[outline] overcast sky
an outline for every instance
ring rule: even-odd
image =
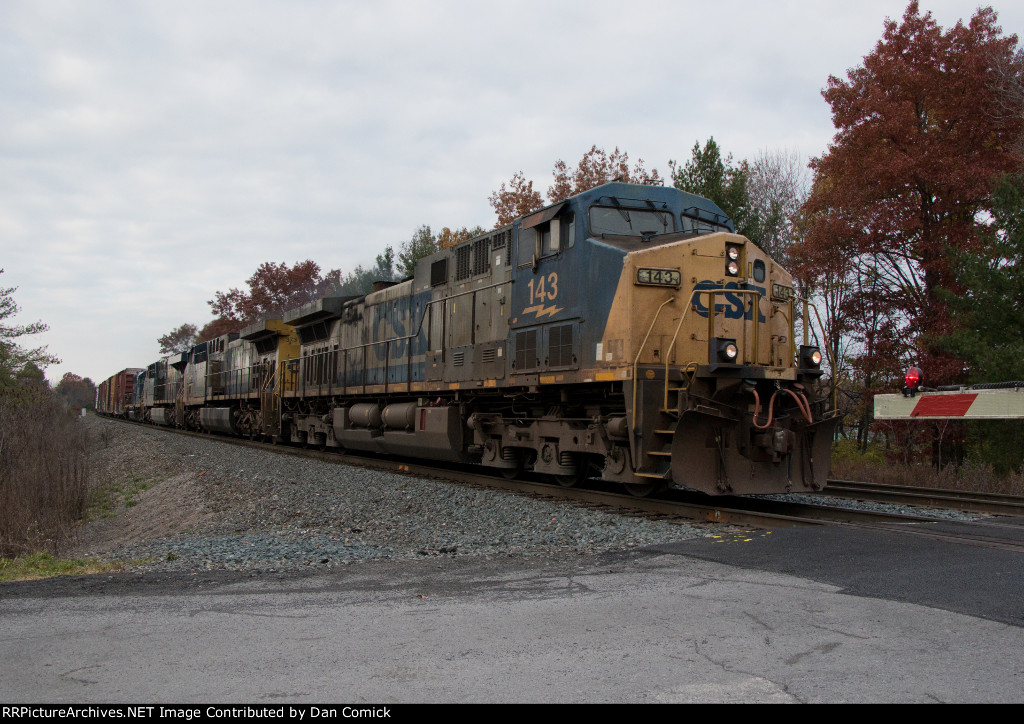
[[[241,286],[261,262],[315,260],[324,270],[369,265],[388,243],[398,248],[420,225],[491,228],[495,218],[486,198],[519,169],[544,193],[557,158],[573,166],[594,143],[610,152],[617,146],[667,177],[670,158],[685,163],[695,142],[712,137],[737,160],[776,150],[799,153],[805,161],[822,154],[834,134],[829,109],[820,94],[830,73],[844,77],[880,39],[885,17],[901,18],[904,0],[772,0],[581,2],[374,2],[222,0],[143,2],[1,0],[0,10],[0,287],[17,286],[18,323],[43,320],[51,330],[26,340],[26,347],[44,344],[64,362],[46,369],[54,383],[68,370],[99,381],[127,366],[144,367],[159,357],[158,337],[187,321],[201,326],[212,319],[207,301],[218,291]],[[967,0],[923,0],[944,29],[972,15],[978,3]],[[993,5],[1006,34],[1024,31],[1024,2],[1001,0]]]

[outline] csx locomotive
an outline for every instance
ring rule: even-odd
[[[638,495],[676,485],[712,494],[819,490],[827,478],[835,414],[812,392],[821,373],[821,352],[808,342],[807,302],[795,297],[791,275],[754,244],[733,232],[732,223],[712,201],[670,188],[610,182],[417,261],[414,276],[358,297],[326,297],[139,369],[124,370],[100,386],[98,410],[159,424],[315,446],[480,464],[513,476],[524,470],[546,474],[569,486],[591,476],[622,483]]]

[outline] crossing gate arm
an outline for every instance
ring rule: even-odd
[[[915,419],[930,420],[953,419],[1024,419],[1024,383],[1014,383],[1013,386],[993,389],[963,387],[953,390],[943,390],[920,392],[911,397],[900,394],[890,394],[876,395],[874,399],[874,416],[876,420],[906,420]]]

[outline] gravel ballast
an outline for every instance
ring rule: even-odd
[[[108,502],[82,530],[74,554],[122,561],[136,570],[201,570],[208,569],[278,571],[327,567],[381,558],[403,559],[445,556],[525,556],[593,553],[722,534],[722,529],[646,519],[459,484],[301,458],[177,434],[171,431],[88,415],[85,421],[95,441],[91,464],[92,484],[103,486]]]

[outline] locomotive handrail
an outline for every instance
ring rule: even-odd
[[[717,305],[716,298],[719,293],[732,293],[752,295],[754,298],[752,307],[753,329],[753,349],[751,360],[755,365],[757,361],[759,334],[759,307],[761,295],[755,290],[729,289],[693,289],[687,305],[684,309],[667,349],[674,351],[679,332],[681,329],[687,313],[693,306],[694,297],[701,294],[709,294],[708,313],[708,343],[714,336],[715,318],[717,314]],[[669,372],[670,356],[666,351],[665,362],[664,409],[668,409],[669,395]],[[748,351],[744,343],[744,352]]]
[[[332,352],[346,353],[387,343],[389,352],[391,343],[405,341],[414,339],[420,335],[429,308],[433,305],[463,296],[474,294],[501,286],[514,284],[514,280],[509,279],[502,281],[439,298],[428,300],[424,306],[415,331],[409,335],[364,343],[347,347],[341,347],[336,350],[329,350],[312,355],[308,355],[306,359]],[[364,359],[363,372],[365,376],[366,368]],[[410,353],[406,355],[407,359],[411,359],[411,348]],[[348,355],[344,354],[342,358],[347,361]],[[290,359],[301,360],[301,356]],[[334,388],[333,381],[329,385]],[[389,366],[386,362],[385,369]],[[365,377],[363,381],[365,387]]]
[[[744,344],[744,351],[750,353],[751,363],[757,364],[759,337],[759,310],[761,295],[757,290],[730,289],[692,289],[688,301],[680,317],[670,342],[666,347],[663,404],[664,410],[669,408],[669,370],[679,333],[688,314],[694,305],[694,298],[700,295],[708,295],[708,341],[714,337],[717,308],[716,297],[720,294],[732,294],[749,295],[753,297],[752,314],[752,351]],[[644,350],[662,310],[667,304],[675,300],[674,294],[659,307],[638,350],[632,366],[633,376],[632,422],[635,428],[637,415],[638,364]],[[820,327],[821,321],[816,306],[808,300],[801,297],[789,297],[789,322],[790,358],[795,360],[795,314],[794,303],[796,299],[804,302],[804,343],[808,338],[808,307],[813,308]],[[744,342],[746,341],[746,328],[744,324]]]
[[[637,382],[637,370],[640,358],[663,308],[667,305],[675,301],[675,294],[670,294],[668,298],[660,305],[639,348],[633,363],[632,375],[633,383],[632,418],[632,425],[635,430],[636,422]]]
[[[425,305],[415,332],[403,337],[396,337],[384,340],[375,341],[349,347],[343,347],[338,351],[346,351],[407,340],[417,337],[422,330],[424,320],[426,316],[427,309],[432,305],[452,299],[470,294],[472,294],[508,284],[514,284],[513,279],[500,282],[451,295],[442,298],[429,300]]]
[[[795,316],[793,300],[801,300],[804,304],[803,317],[804,323],[803,331],[804,345],[808,344],[809,339],[808,308],[813,309],[816,319],[824,337],[825,328],[816,305],[807,298],[794,296],[790,301],[790,313],[791,317]],[[825,353],[832,371],[833,385],[833,410],[838,410],[838,371],[829,346],[825,343]],[[793,339],[795,335],[791,333],[791,356],[795,357],[795,351],[793,347]],[[791,327],[795,326],[795,319],[791,319]]]

